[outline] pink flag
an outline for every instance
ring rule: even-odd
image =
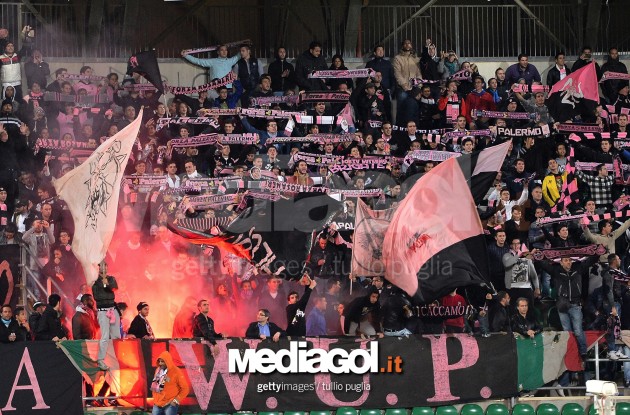
[[[483,230],[472,194],[457,159],[452,158],[443,162],[419,179],[397,209],[392,219],[384,238],[382,256],[386,270],[385,275],[388,280],[405,291],[418,302],[430,302],[450,292],[455,288],[469,285],[487,283],[487,256]]]
[[[599,100],[597,76],[594,62],[591,62],[590,64],[572,73],[554,85],[550,92],[550,96],[557,92],[568,91],[568,96],[574,96],[598,102]]]

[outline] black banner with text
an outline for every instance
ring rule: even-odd
[[[55,342],[47,342],[14,343],[0,345],[0,364],[2,376],[0,376],[0,413],[51,415],[83,415],[82,398],[82,377]]]
[[[168,349],[178,366],[184,370],[191,386],[191,393],[179,409],[185,413],[205,412],[211,408],[213,412],[232,412],[241,410],[294,410],[303,411],[334,408],[345,406],[369,408],[408,407],[428,405],[432,406],[509,397],[517,394],[517,372],[516,343],[513,336],[497,335],[487,338],[477,338],[466,335],[444,335],[440,336],[412,336],[408,338],[387,338],[372,342],[353,338],[308,338],[301,342],[281,339],[279,343],[257,340],[232,338],[218,341],[219,355],[214,359],[208,344],[191,341],[141,341],[147,379],[152,379],[158,354]],[[324,350],[316,372],[328,365],[329,373],[306,373],[309,369],[307,353],[316,353],[315,349]],[[345,369],[351,372],[338,374],[330,372]],[[330,362],[326,362],[333,354],[337,356]],[[263,369],[272,373],[262,373]]]

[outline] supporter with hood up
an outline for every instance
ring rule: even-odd
[[[159,354],[157,361],[157,366],[154,377],[151,384],[151,389],[153,396],[154,403],[152,415],[173,415],[177,414],[180,403],[189,393],[189,387],[184,376],[179,368],[174,364],[172,356],[167,350]]]

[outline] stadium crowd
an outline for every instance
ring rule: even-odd
[[[630,288],[628,247],[630,220],[623,209],[630,204],[623,173],[617,174],[610,165],[629,156],[625,148],[630,104],[628,80],[612,79],[601,83],[600,101],[589,111],[576,111],[555,119],[548,107],[547,92],[513,92],[513,85],[553,85],[594,60],[589,46],[571,66],[559,52],[545,79],[523,53],[513,65],[495,70],[495,78],[480,77],[473,62],[461,61],[454,51],[443,51],[428,38],[417,49],[412,40],[404,40],[398,53],[377,45],[365,67],[373,70],[370,77],[309,78],[313,71],[346,69],[342,55],[334,55],[329,66],[316,40],[292,63],[283,47],[276,48],[276,59],[265,68],[251,52],[250,45],[221,45],[213,58],[201,59],[182,51],[184,60],[207,69],[210,80],[220,80],[234,70],[235,81],[192,95],[164,95],[150,88],[135,88],[141,80],[138,74],[122,79],[115,73],[97,75],[86,65],[74,79],[64,67],[51,68],[26,27],[22,49],[17,51],[6,30],[0,28],[0,81],[3,89],[0,116],[0,244],[24,244],[30,251],[29,267],[42,283],[50,278],[64,295],[46,295],[34,286],[30,317],[25,309],[3,306],[0,341],[121,338],[155,338],[148,309],[168,308],[143,296],[142,288],[163,283],[154,276],[175,266],[210,258],[207,268],[193,276],[204,283],[199,291],[177,292],[179,305],[166,311],[173,319],[172,338],[204,337],[212,343],[223,335],[278,339],[287,335],[337,336],[341,335],[394,336],[416,333],[474,333],[485,337],[500,331],[531,338],[547,327],[575,332],[582,357],[587,357],[585,330],[607,330],[608,359],[628,359],[630,349],[616,346],[619,329],[630,329]],[[170,232],[167,225],[191,219],[209,223],[236,217],[242,197],[219,206],[198,208],[188,200],[199,193],[185,187],[190,179],[240,176],[244,181],[277,180],[295,184],[353,190],[382,189],[382,196],[362,198],[372,209],[395,208],[417,180],[432,169],[440,160],[404,159],[418,150],[469,154],[507,141],[513,144],[478,213],[486,230],[490,279],[495,290],[459,289],[430,305],[419,306],[381,276],[366,278],[350,271],[352,233],[358,200],[346,197],[343,210],[311,245],[305,277],[295,282],[253,271],[243,259],[215,248],[194,246]],[[127,176],[167,177],[163,186],[124,185],[120,195],[118,228],[99,280],[89,287],[71,248],[75,225],[66,204],[55,194],[54,181],[81,163],[97,146],[131,123],[143,108],[143,118],[138,145],[126,169]],[[295,159],[301,153],[349,159],[386,159],[383,169],[332,172],[328,164]],[[258,133],[257,142],[178,147],[172,141],[208,134]],[[305,111],[312,121],[287,127],[288,119],[244,115],[243,108],[259,108],[281,111]],[[606,249],[595,254],[563,256],[556,262],[540,258],[539,252],[601,243]],[[307,91],[348,92],[350,105],[328,100],[302,103],[286,98]],[[569,140],[569,134],[557,131],[559,124],[596,125],[609,134],[594,134],[594,139]],[[272,139],[325,134],[352,134],[352,141],[291,143]],[[596,62],[598,78],[606,71],[628,73],[615,48],[611,48],[601,68]],[[564,212],[551,212],[571,178],[580,186]],[[216,122],[206,124],[188,123],[187,118],[209,114]],[[580,216],[622,212],[588,224]],[[163,276],[178,281],[194,277],[169,271]],[[488,117],[477,111],[502,111],[505,117]],[[235,110],[233,115],[212,115],[211,109]],[[630,363],[624,363],[626,385],[630,384]],[[124,302],[137,303],[137,316],[128,308]],[[510,117],[511,113],[535,114],[524,118]],[[556,220],[561,213],[579,217]],[[349,109],[351,119],[337,120]],[[568,170],[579,161],[574,177]],[[174,121],[164,126],[159,120],[167,118]],[[220,195],[231,191],[215,186]],[[447,138],[450,131],[463,133]]]

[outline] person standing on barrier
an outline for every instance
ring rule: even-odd
[[[105,359],[107,351],[108,339],[121,339],[120,326],[120,315],[116,309],[115,295],[115,291],[118,287],[115,277],[107,275],[107,264],[103,260],[99,265],[99,277],[94,283],[92,289],[93,295],[97,308],[97,318],[101,333],[97,360],[98,366],[101,370],[108,370],[109,368],[105,363]]]

